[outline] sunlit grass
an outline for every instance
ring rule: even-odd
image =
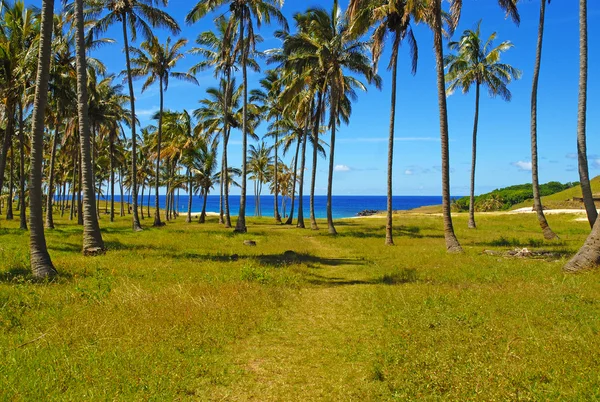
[[[337,227],[340,235],[332,239],[324,229],[317,232],[272,224],[271,218],[249,219],[249,234],[235,235],[210,218],[208,224],[184,224],[184,216],[158,230],[148,226],[142,233],[131,233],[129,215],[111,224],[103,214],[100,222],[109,251],[104,257],[84,258],[81,254],[81,227],[58,217],[56,230],[47,232],[49,250],[61,276],[53,283],[33,283],[28,272],[28,234],[18,231],[18,221],[0,221],[0,400],[95,399],[125,400],[220,399],[292,400],[487,399],[599,399],[600,281],[597,273],[565,277],[560,267],[585,239],[590,227],[568,215],[548,217],[561,241],[544,242],[533,215],[478,216],[478,230],[466,230],[466,214],[456,216],[455,226],[466,252],[462,255],[446,255],[440,216],[397,214],[394,247],[383,246],[384,219],[339,220]],[[554,251],[550,259],[521,259],[485,254],[484,250],[506,251],[516,247]],[[244,239],[256,240],[257,247],[243,246]]]

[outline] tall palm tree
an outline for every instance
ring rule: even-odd
[[[77,101],[81,154],[82,191],[83,195],[82,203],[83,211],[83,253],[96,253],[105,249],[98,221],[98,214],[96,209],[95,190],[95,182],[92,169],[91,140],[88,111],[87,72],[86,52],[84,30],[83,0],[75,0],[75,12],[74,16],[76,35]]]
[[[587,23],[587,0],[580,0],[579,16],[580,22],[580,65],[579,88],[578,111],[577,151],[578,155],[578,166],[583,199],[586,210],[589,223],[593,227],[598,215],[593,197],[589,179],[589,172],[587,156],[586,133],[587,93],[588,52]]]
[[[236,38],[235,34],[237,30],[235,26],[230,26],[230,22],[234,24],[234,20],[227,21],[223,15],[215,20],[216,29],[216,33],[211,30],[199,34],[196,40],[197,47],[192,48],[189,53],[202,56],[203,60],[190,68],[190,72],[194,74],[207,69],[213,69],[215,78],[223,79],[225,83],[223,93],[231,93],[232,81],[232,73],[238,63],[239,56],[237,50],[234,45]],[[228,180],[220,180],[220,204],[219,223],[224,224],[226,228],[231,228],[231,221],[229,212],[225,213],[224,210],[228,208],[229,203],[228,190],[224,184]],[[231,124],[226,113],[225,113],[223,122],[222,139],[221,174],[224,178],[228,171],[227,167],[228,163],[227,157],[228,139]],[[225,97],[224,100],[223,110],[230,110],[229,97]]]
[[[391,34],[392,49],[388,68],[391,72],[391,92],[390,123],[388,143],[387,180],[387,203],[386,234],[385,245],[393,245],[393,217],[392,194],[393,172],[393,160],[395,129],[398,55],[401,43],[406,39],[409,44],[411,52],[412,74],[416,74],[418,55],[417,44],[410,24],[411,20],[410,8],[406,4],[407,0],[380,0],[376,1],[364,0],[350,0],[348,12],[351,22],[351,32],[358,34],[363,34],[375,25],[371,38],[371,49],[374,66],[376,70],[385,45],[388,34]]]
[[[187,43],[186,39],[178,39],[171,47],[171,38],[167,38],[165,45],[160,44],[157,38],[154,37],[142,43],[140,49],[132,47],[130,50],[133,55],[132,63],[134,67],[131,74],[136,77],[149,75],[142,88],[142,93],[158,80],[159,86],[159,109],[157,139],[156,175],[155,190],[155,209],[154,226],[163,226],[160,218],[159,199],[159,189],[160,185],[159,178],[161,154],[161,148],[164,102],[164,93],[168,88],[169,78],[173,78],[193,83],[197,85],[199,83],[194,76],[189,73],[176,72],[171,71],[184,56],[181,50]]]
[[[287,23],[280,9],[283,5],[284,0],[200,0],[192,9],[185,18],[188,23],[197,22],[209,12],[214,11],[222,6],[227,5],[230,11],[229,27],[238,26],[239,32],[236,46],[240,52],[243,83],[242,141],[242,173],[239,215],[235,230],[237,232],[246,232],[245,210],[246,206],[246,185],[247,165],[246,161],[247,151],[248,117],[248,89],[247,68],[248,60],[254,52],[257,39],[255,35],[254,19],[257,28],[261,28],[262,22],[269,23],[273,17],[287,30]],[[231,28],[229,35],[233,35]]]
[[[534,206],[538,220],[543,232],[544,238],[549,240],[559,238],[551,229],[546,219],[543,209],[539,188],[538,165],[537,140],[537,95],[540,69],[542,52],[544,25],[545,16],[546,0],[540,0],[540,13],[535,61],[533,77],[531,101],[531,126],[532,182]]]
[[[484,43],[481,36],[481,20],[475,30],[465,30],[459,41],[449,43],[448,47],[458,53],[446,56],[444,62],[448,72],[445,78],[448,85],[447,94],[451,95],[457,89],[461,89],[463,93],[468,93],[473,84],[476,88],[474,121],[472,141],[472,158],[470,192],[469,215],[468,227],[475,229],[476,225],[474,215],[474,190],[475,182],[476,150],[481,86],[487,87],[490,97],[500,96],[504,101],[511,101],[512,95],[507,86],[513,79],[518,79],[522,76],[520,71],[507,64],[500,62],[501,54],[514,46],[510,41],[505,41],[493,48],[493,42],[497,35],[494,31]]]
[[[34,277],[43,278],[55,276],[57,272],[53,265],[47,249],[44,231],[42,191],[42,173],[44,121],[48,92],[48,81],[50,73],[50,61],[52,41],[52,27],[54,0],[42,0],[41,23],[39,52],[32,119],[31,154],[30,195],[30,262]]]
[[[174,36],[180,32],[179,24],[167,13],[154,6],[155,3],[166,7],[169,0],[97,0],[88,11],[91,16],[100,15],[106,10],[106,15],[96,21],[90,30],[93,34],[98,35],[106,31],[111,25],[120,22],[122,27],[126,64],[132,122],[131,128],[132,150],[131,166],[132,178],[132,188],[133,230],[138,231],[142,229],[140,224],[138,212],[137,181],[137,145],[135,107],[133,80],[131,69],[128,26],[131,31],[131,38],[134,42],[137,37],[137,31],[140,30],[143,37],[148,41],[153,37],[152,27],[167,28]]]
[[[251,90],[250,102],[258,102],[262,105],[265,117],[268,121],[274,119],[275,123],[282,118],[283,107],[280,102],[282,89],[282,85],[280,77],[281,71],[276,69],[267,71],[265,77],[260,80],[261,89]],[[278,208],[278,201],[279,187],[277,184],[278,176],[276,173],[273,177],[274,181],[274,216],[276,223],[281,223],[281,217]],[[274,129],[274,171],[278,173],[278,131]]]

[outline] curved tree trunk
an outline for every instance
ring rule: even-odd
[[[328,230],[329,234],[333,235],[337,235],[337,232],[334,226],[332,214],[332,192],[333,174],[334,168],[335,146],[336,124],[336,117],[337,111],[335,106],[333,102],[332,102],[330,114],[331,124],[331,134],[329,166],[328,173],[327,196],[327,203],[326,210],[327,216]]]
[[[244,12],[243,10],[240,25],[240,36],[239,40],[242,45],[242,54],[241,58],[243,81],[243,106],[242,129],[242,167],[241,190],[239,210],[239,215],[236,224],[235,232],[242,233],[247,233],[246,220],[246,203],[247,181],[247,99],[248,92],[247,87],[248,83],[247,78],[247,52],[244,34]]]
[[[319,141],[319,134],[321,118],[322,102],[322,94],[320,91],[318,95],[317,107],[315,113],[315,119],[313,129],[313,152],[312,167],[311,178],[310,201],[310,214],[311,230],[319,230],[316,220],[315,215],[315,204],[314,202],[316,179],[317,162]]]
[[[596,207],[593,198],[589,177],[589,170],[587,157],[586,134],[587,91],[588,58],[587,23],[587,0],[580,0],[580,67],[579,86],[577,143],[579,175],[582,191],[582,195],[590,226],[593,227],[598,215]]]
[[[537,94],[540,68],[542,52],[542,46],[544,26],[545,10],[546,0],[541,0],[539,25],[536,54],[533,78],[531,102],[531,133],[532,175],[532,184],[534,204],[534,209],[536,212],[538,220],[543,232],[544,238],[549,240],[554,239],[558,239],[558,236],[553,232],[548,224],[544,214],[539,191],[538,165],[537,142]]]
[[[224,177],[223,163],[222,162],[221,167],[220,185],[219,206],[219,224],[224,224],[224,179],[223,181]],[[191,189],[190,192],[191,194]]]
[[[155,213],[153,226],[158,227],[165,225],[161,221],[160,217],[159,200],[159,186],[160,164],[161,152],[162,130],[163,101],[163,81],[161,76],[159,82],[160,89],[159,90],[159,117],[157,137],[157,150],[155,182]]]
[[[306,147],[309,134],[308,123],[303,136],[302,145],[300,171],[299,189],[298,204],[298,209],[297,228],[305,228],[305,225],[303,211],[303,201],[304,179],[305,174],[304,174],[306,158]]]
[[[393,236],[393,207],[392,203],[393,191],[392,187],[393,181],[393,156],[394,148],[395,126],[396,103],[397,89],[397,58],[399,43],[395,42],[396,47],[392,56],[392,65],[391,78],[392,82],[391,95],[390,118],[388,145],[387,188],[386,223],[386,232],[385,245],[394,245]]]
[[[143,184],[141,187],[141,193],[140,198],[141,204],[140,202],[141,219],[143,220],[145,219],[144,212],[143,203],[144,197],[144,193],[145,187]],[[151,188],[149,188],[149,193],[151,190]]]
[[[443,210],[444,232],[446,247],[448,252],[462,252],[462,248],[454,233],[450,205],[449,144],[449,135],[444,72],[442,34],[441,5],[441,0],[436,0],[434,36],[434,45],[436,61],[438,97],[440,120],[441,154],[442,158],[442,194]]]
[[[77,182],[78,161],[77,154],[77,150],[75,147],[73,157],[73,172],[71,186],[71,196],[70,211],[69,220],[73,220],[75,217],[75,204],[76,200]]]
[[[476,225],[474,215],[474,192],[475,180],[476,158],[477,137],[478,127],[479,108],[480,94],[480,85],[478,82],[476,85],[476,99],[474,120],[474,124],[472,142],[472,161],[470,181],[470,192],[469,211],[469,215],[468,228],[476,229]]]
[[[81,196],[82,194],[82,175],[81,154],[80,149],[76,151],[78,163],[78,180],[77,195],[76,193],[77,199],[77,209],[76,207],[77,215],[77,219],[78,225],[83,225],[82,202]],[[78,146],[81,146],[80,142]]]
[[[120,215],[121,217],[125,216],[124,196],[123,181],[123,170],[121,167],[119,176],[120,194]]]
[[[77,95],[78,99],[77,104],[80,136],[83,203],[82,215],[84,227],[83,234],[83,253],[86,254],[90,252],[95,253],[105,249],[98,221],[98,216],[95,195],[95,180],[93,176],[93,168],[91,146],[91,140],[88,110],[87,75],[87,67],[84,31],[83,0],[75,0],[76,49],[77,89]]]
[[[53,265],[47,249],[43,225],[42,174],[44,120],[47,101],[49,72],[51,51],[53,12],[54,0],[42,0],[41,29],[37,73],[32,121],[31,151],[30,162],[31,166],[30,176],[30,262],[34,277],[43,278],[55,276],[57,272]]]
[[[293,221],[295,202],[296,185],[297,177],[297,164],[299,153],[300,146],[302,141],[302,137],[299,137],[297,142],[294,160],[294,170],[292,175],[293,179],[292,189],[291,200],[290,214],[285,223],[287,225],[291,225]],[[285,198],[284,201],[285,203]]]
[[[137,204],[138,204],[137,193],[137,147],[136,126],[135,103],[135,98],[131,70],[127,30],[127,18],[122,18],[122,26],[126,61],[127,77],[129,90],[132,121],[131,127],[132,147],[132,187],[133,197],[132,204],[133,214],[132,227],[134,231],[140,231],[142,228],[139,220]]]
[[[20,230],[27,230],[26,204],[25,187],[25,149],[23,109],[22,101],[19,101],[19,134],[18,134],[20,146],[20,180],[19,199],[20,211],[19,209],[20,217]],[[48,197],[51,201],[50,194],[50,187],[48,193]]]
[[[57,145],[60,139],[59,123],[57,123],[53,139],[51,155],[50,160],[50,167],[48,185],[48,193],[46,213],[46,218],[45,227],[48,229],[54,229],[53,214],[53,209],[52,207],[54,199],[54,184],[55,164],[57,148]],[[60,122],[60,118],[56,120]]]

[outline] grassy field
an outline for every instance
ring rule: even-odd
[[[559,242],[544,242],[534,215],[478,216],[478,230],[466,230],[466,214],[456,216],[455,227],[466,252],[462,255],[445,254],[441,217],[405,214],[396,216],[396,247],[383,246],[384,220],[376,218],[338,221],[339,237],[329,237],[325,230],[313,231],[272,225],[270,219],[249,219],[249,234],[239,236],[221,228],[213,218],[206,224],[185,224],[183,216],[163,228],[131,233],[129,216],[111,224],[104,215],[101,224],[109,251],[104,257],[84,258],[80,253],[81,227],[58,218],[57,229],[47,233],[49,249],[61,276],[53,283],[33,283],[28,272],[28,234],[18,230],[18,221],[0,220],[0,400],[413,400],[600,399],[600,273],[566,276],[560,271],[564,262],[582,243],[589,231],[588,222],[574,222],[571,215],[550,216],[551,225],[561,238]],[[549,250],[555,254],[545,259],[515,258],[485,254],[483,250],[505,251],[517,247]],[[256,240],[257,247],[243,246],[244,239]]]

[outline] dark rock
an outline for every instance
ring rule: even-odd
[[[370,216],[380,213],[378,212],[380,211],[367,209],[357,213],[357,216],[361,217]]]
[[[237,261],[239,258],[238,254],[232,254],[230,257],[231,261]]]
[[[252,240],[244,240],[243,244],[246,246],[257,246],[256,241]]]

